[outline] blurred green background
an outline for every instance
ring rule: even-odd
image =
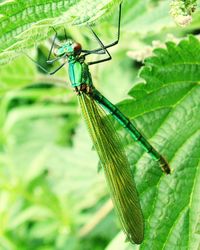
[[[80,113],[74,93],[70,86],[66,67],[53,76],[46,75],[31,61],[25,56],[21,55],[10,63],[0,68],[0,188],[0,250],[9,250],[103,250],[133,249],[130,244],[124,242],[124,237],[120,231],[120,226],[114,213],[102,171],[97,174],[98,164],[98,158],[95,152]],[[111,49],[113,60],[104,64],[92,66],[91,71],[95,85],[106,97],[115,103],[128,98],[127,92],[139,81],[138,73],[143,63],[143,59],[150,55],[153,47],[162,47],[167,40],[177,40],[191,32],[198,33],[199,23],[199,13],[195,13],[192,24],[184,28],[178,27],[171,18],[169,12],[169,1],[126,1],[123,6],[121,37],[119,45]],[[93,27],[105,44],[114,40],[117,34],[117,21],[118,9],[114,8],[110,14]],[[85,49],[96,48],[96,42],[85,25],[79,27],[66,27],[68,36],[80,42]],[[26,51],[40,63],[49,70],[53,69],[46,66],[45,62],[52,39],[48,39],[34,48]],[[63,30],[59,28],[59,36],[61,43],[64,38]]]

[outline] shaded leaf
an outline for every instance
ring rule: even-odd
[[[142,202],[142,206],[145,216],[146,225],[145,238],[139,249],[173,249],[176,245],[183,249],[198,249],[200,241],[200,235],[195,233],[198,224],[200,208],[199,203],[199,194],[200,188],[199,184],[200,174],[199,162],[200,156],[200,125],[199,121],[200,117],[200,87],[199,83],[200,77],[199,71],[200,63],[200,42],[191,35],[188,40],[183,40],[177,45],[170,43],[167,44],[167,50],[161,49],[155,51],[156,56],[147,59],[145,65],[140,74],[146,81],[142,83],[131,90],[130,94],[135,98],[121,103],[119,107],[131,117],[143,133],[147,135],[152,143],[166,158],[170,163],[173,173],[169,176],[165,176],[143,151],[139,149],[137,144],[132,149],[139,154],[130,151],[132,160],[138,165],[135,171],[136,181]],[[138,95],[138,89],[140,89],[140,95]],[[138,249],[138,247],[134,247],[130,249]]]

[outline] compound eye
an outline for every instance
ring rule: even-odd
[[[78,55],[81,53],[82,47],[80,43],[74,43],[74,52]]]

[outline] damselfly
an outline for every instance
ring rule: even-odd
[[[52,52],[55,46],[55,42],[57,35],[56,31],[48,57],[47,62],[51,64],[63,58],[64,62],[52,72],[47,72],[41,65],[37,65],[49,74],[54,74],[67,63],[69,67],[69,75],[71,84],[74,89],[79,101],[83,116],[85,120],[96,150],[99,156],[101,164],[104,170],[114,207],[118,215],[123,230],[132,243],[140,244],[143,240],[144,234],[144,225],[142,212],[135,184],[131,172],[130,166],[121,141],[114,128],[110,116],[106,113],[109,113],[129,132],[133,139],[139,143],[152,158],[158,161],[163,171],[168,174],[171,172],[168,164],[162,155],[160,155],[157,151],[144,137],[126,116],[113,104],[106,98],[94,87],[91,75],[89,70],[89,66],[110,60],[111,58],[108,48],[118,44],[120,36],[121,3],[119,8],[118,31],[118,35],[117,40],[107,45],[104,45],[92,28],[88,25],[91,31],[99,45],[99,48],[91,50],[83,50],[80,44],[66,38],[66,42],[55,51],[55,58],[51,59]],[[85,61],[86,57],[92,54],[107,54],[106,58],[100,60],[88,62]]]

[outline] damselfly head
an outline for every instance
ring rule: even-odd
[[[61,46],[54,52],[55,56],[60,57],[64,56],[65,55],[67,56],[65,57],[71,56],[75,56],[80,54],[81,53],[81,49],[82,49],[80,44],[75,42],[71,40],[67,40],[66,43]]]

